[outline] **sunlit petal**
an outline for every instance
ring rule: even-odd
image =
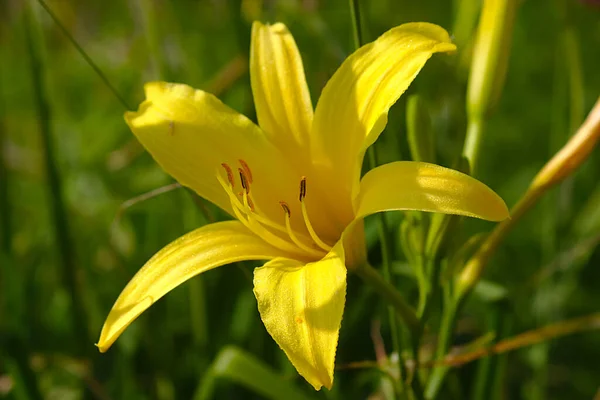
[[[427,23],[409,23],[389,30],[374,42],[362,47],[346,59],[325,87],[316,107],[313,125],[311,143],[313,162],[326,170],[329,179],[328,186],[338,200],[329,202],[336,205],[332,212],[347,213],[351,206],[351,199],[357,192],[361,165],[365,150],[375,141],[387,123],[387,114],[389,109],[407,88],[433,53],[451,51],[455,49],[446,31],[439,26]]]
[[[216,267],[243,260],[265,260],[283,256],[282,252],[269,245],[246,229],[242,224],[236,221],[226,221],[205,226],[185,235],[166,246],[147,262],[129,282],[116,301],[105,322],[97,345],[101,352],[105,352],[126,328],[134,320],[145,310],[169,291],[196,275]]]
[[[400,161],[383,165],[372,170],[365,175],[360,184],[360,190],[356,205],[357,209],[357,219],[377,212],[393,210],[415,210],[463,215],[494,221],[500,221],[509,217],[509,212],[503,200],[493,191],[483,183],[463,173],[436,165],[419,162],[404,162]]]
[[[269,262],[254,272],[254,289],[261,317],[269,333],[283,350],[301,375],[317,390],[324,386],[331,389],[333,381],[333,372],[339,331],[345,302],[346,284],[346,273],[341,246],[337,247],[320,261],[305,264],[294,260],[279,258]]]
[[[216,178],[216,171],[226,174],[220,165],[225,162],[232,167],[238,191],[242,189],[236,173],[242,159],[250,167],[257,184],[252,187],[254,199],[269,216],[281,215],[278,200],[288,200],[296,197],[299,174],[294,173],[286,159],[259,128],[248,119],[225,105],[213,95],[186,85],[161,82],[152,82],[145,85],[146,100],[141,104],[138,111],[126,113],[125,118],[132,131],[163,169],[182,184],[195,190],[198,194],[231,213],[229,200]]]
[[[299,149],[307,145],[313,114],[313,110],[309,93],[305,78],[302,60],[294,39],[284,24],[264,25],[259,22],[254,22],[252,29],[252,41],[250,55],[250,68],[251,82],[258,122],[263,131],[281,148],[287,149],[289,154],[293,156]]]

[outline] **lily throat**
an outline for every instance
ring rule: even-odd
[[[255,234],[270,244],[292,254],[304,256],[308,259],[321,259],[331,250],[332,245],[321,239],[311,223],[305,200],[307,195],[307,177],[303,176],[300,181],[298,198],[293,200],[299,202],[300,212],[292,214],[292,208],[289,203],[283,200],[278,201],[282,211],[280,222],[269,216],[261,210],[260,205],[254,199],[251,188],[254,183],[254,177],[248,164],[243,160],[239,158],[237,171],[241,190],[236,193],[236,181],[234,171],[228,163],[221,163],[221,168],[217,168],[216,177],[229,199],[233,211],[236,218]],[[305,231],[300,232],[292,226],[292,218],[300,218]]]

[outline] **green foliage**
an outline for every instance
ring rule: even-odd
[[[136,399],[239,398],[294,398],[361,399],[375,393],[389,395],[395,369],[384,363],[365,363],[362,368],[340,368],[362,360],[376,360],[380,333],[387,353],[404,332],[391,332],[386,306],[374,291],[351,275],[337,356],[338,369],[332,391],[315,392],[298,375],[262,326],[252,292],[252,263],[226,266],[193,279],[161,300],[131,326],[107,354],[100,354],[93,346],[112,303],[137,269],[163,245],[209,220],[225,218],[222,212],[181,187],[120,209],[125,201],[173,182],[132,137],[123,120],[123,106],[36,0],[0,2],[0,329],[0,398],[19,399],[60,398]],[[52,0],[47,5],[129,105],[139,103],[146,80],[166,79],[217,92],[225,103],[252,118],[254,110],[247,72],[229,80],[223,71],[248,53],[251,19],[286,22],[302,53],[313,102],[338,65],[354,49],[348,0],[128,1],[81,2]],[[535,1],[519,2],[504,91],[484,127],[476,176],[499,193],[511,207],[543,164],[568,140],[600,93],[600,31],[598,6],[573,0]],[[485,338],[479,346],[554,322],[598,311],[600,271],[600,158],[597,149],[578,172],[550,192],[508,235],[458,317],[449,347]],[[465,96],[479,2],[470,0],[438,1],[362,1],[363,38],[368,42],[393,26],[412,21],[434,22],[455,33],[459,50],[455,55],[434,57],[390,113],[388,127],[377,143],[378,163],[407,158],[421,145],[427,153],[434,144],[436,163],[457,167],[466,131]],[[442,384],[440,398],[591,399],[599,388],[600,335],[592,331],[481,360],[450,373]],[[413,213],[407,218],[397,213],[386,216],[392,281],[414,307],[428,299],[419,297],[417,281],[428,278],[447,284],[481,241],[468,239],[494,228],[491,223],[471,220],[455,221]],[[442,313],[433,287],[431,307],[419,311],[427,317],[420,358],[429,360],[434,352]],[[372,265],[382,265],[377,221],[369,220],[366,227]],[[428,141],[416,142],[417,129],[428,129]],[[424,252],[435,263],[416,266]],[[402,236],[420,243],[415,251]],[[430,226],[439,227],[429,238],[424,236]],[[421,369],[424,382],[432,367]],[[407,134],[407,113],[414,131]]]

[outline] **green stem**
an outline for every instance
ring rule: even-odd
[[[496,356],[488,356],[478,360],[475,373],[474,382],[472,386],[471,398],[474,400],[482,399],[486,398],[489,399],[493,396],[489,392],[491,388],[490,382],[492,381],[496,362]],[[496,339],[499,332],[500,324],[502,319],[497,305],[493,305],[489,311],[488,309],[488,317],[490,320],[486,329],[489,332],[494,332]]]
[[[421,325],[414,309],[406,302],[402,296],[391,283],[366,262],[354,270],[365,282],[375,289],[379,295],[386,299],[395,315],[390,315],[390,324],[396,324],[396,315],[402,320],[410,332],[411,336],[411,350],[413,354],[413,359],[416,365],[418,365],[421,330]],[[418,373],[418,369],[415,369],[411,382],[412,393],[417,400],[423,400],[423,390]],[[403,361],[398,351],[399,363],[402,373],[406,374]],[[402,379],[398,382],[402,385]]]
[[[123,105],[126,110],[132,110],[133,108],[129,106],[125,99],[110,82],[101,70],[78,43],[45,2],[44,0],[37,0],[38,2],[46,11],[59,28],[65,35],[88,64],[96,73],[107,87],[119,101]]]
[[[155,2],[143,0],[139,0],[138,5],[141,11],[146,42],[147,43],[149,56],[154,68],[154,72],[159,79],[163,80],[167,79],[168,66],[162,52],[160,39],[161,37],[157,21],[157,3]]]
[[[5,162],[4,157],[5,134],[6,130],[3,124],[3,104],[1,104],[2,94],[0,91],[0,183],[0,254],[4,253],[8,258],[11,248],[12,215],[10,208],[8,182],[8,173]],[[1,276],[1,269],[0,272],[0,281],[2,281]]]
[[[355,48],[355,50],[359,48],[364,44],[363,39],[361,21],[361,17],[359,4],[359,0],[350,0],[350,6],[351,18],[353,30],[353,37]]]
[[[479,280],[487,263],[509,231],[519,222],[522,217],[539,199],[546,190],[537,188],[539,189],[530,189],[511,210],[510,217],[498,224],[477,251],[466,264],[457,281],[456,299],[461,299],[467,296]]]
[[[468,122],[467,132],[463,150],[463,156],[469,161],[469,170],[471,175],[474,175],[477,166],[478,158],[482,140],[484,122],[482,118],[470,118]]]
[[[397,293],[391,284],[391,268],[392,248],[388,233],[388,225],[384,214],[381,213],[375,216],[378,229],[378,234],[381,246],[383,278],[388,285]],[[402,381],[406,374],[405,364],[402,358],[400,330],[398,324],[396,313],[393,306],[388,306],[388,316],[393,350],[399,357],[400,381],[401,389],[403,389]],[[352,21],[354,45],[356,50],[364,44],[361,22],[361,17],[359,0],[350,0],[351,21]],[[372,144],[367,151],[367,156],[370,170],[374,168],[378,165],[376,146]],[[416,385],[421,385],[418,376],[415,376],[413,380]],[[412,339],[419,338],[416,334]],[[415,324],[419,326],[418,319]],[[414,316],[414,312],[411,308],[412,315]],[[417,398],[422,397],[417,394]],[[408,307],[406,303],[403,304]],[[403,302],[404,300],[400,297]]]
[[[69,293],[72,307],[73,328],[82,351],[89,345],[90,341],[82,290],[78,283],[78,273],[73,250],[75,248],[71,238],[66,208],[62,193],[62,183],[56,163],[50,121],[52,121],[50,109],[46,97],[43,71],[44,67],[37,36],[34,32],[34,22],[29,8],[25,7],[24,17],[25,33],[25,38],[29,53],[33,93],[38,120],[44,158],[45,169],[49,192],[49,198],[51,205],[51,214],[53,218],[55,233],[63,276],[63,281]]]
[[[446,307],[442,315],[436,351],[436,360],[440,360],[444,358],[450,346],[455,324],[455,319],[458,308],[458,304],[456,304],[450,296],[446,296]],[[430,376],[425,389],[425,398],[428,400],[432,400],[436,398],[442,386],[449,368],[448,366],[442,365],[434,368]]]
[[[373,267],[365,262],[353,270],[362,279],[376,290],[379,295],[386,299],[389,304],[393,307],[396,313],[402,320],[413,336],[419,336],[421,332],[421,326],[414,309],[406,302],[398,290],[383,277]]]

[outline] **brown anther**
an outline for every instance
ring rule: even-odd
[[[174,130],[175,126],[174,125],[174,121],[170,120],[168,125],[169,127],[169,133],[172,137],[174,134]]]
[[[255,210],[255,208],[252,199],[251,201],[251,197],[247,196],[249,197],[247,197],[248,205],[253,213]]]
[[[235,182],[233,177],[233,173],[232,170],[228,164],[224,163],[222,163],[221,166],[225,169],[227,176],[227,178],[232,188],[235,186]]]
[[[288,217],[292,216],[291,215],[291,211],[288,204],[286,202],[282,201],[278,202]]]
[[[250,193],[250,186],[246,175],[244,171],[240,168],[238,168],[238,170],[240,177],[242,187],[245,189],[247,195],[248,194]]]
[[[244,171],[246,175],[247,179],[249,183],[253,183],[253,176],[251,171],[248,165],[243,159],[240,159],[238,160]]]
[[[300,185],[300,189],[299,198],[300,202],[302,202],[306,196],[306,178],[304,175],[301,179]]]

